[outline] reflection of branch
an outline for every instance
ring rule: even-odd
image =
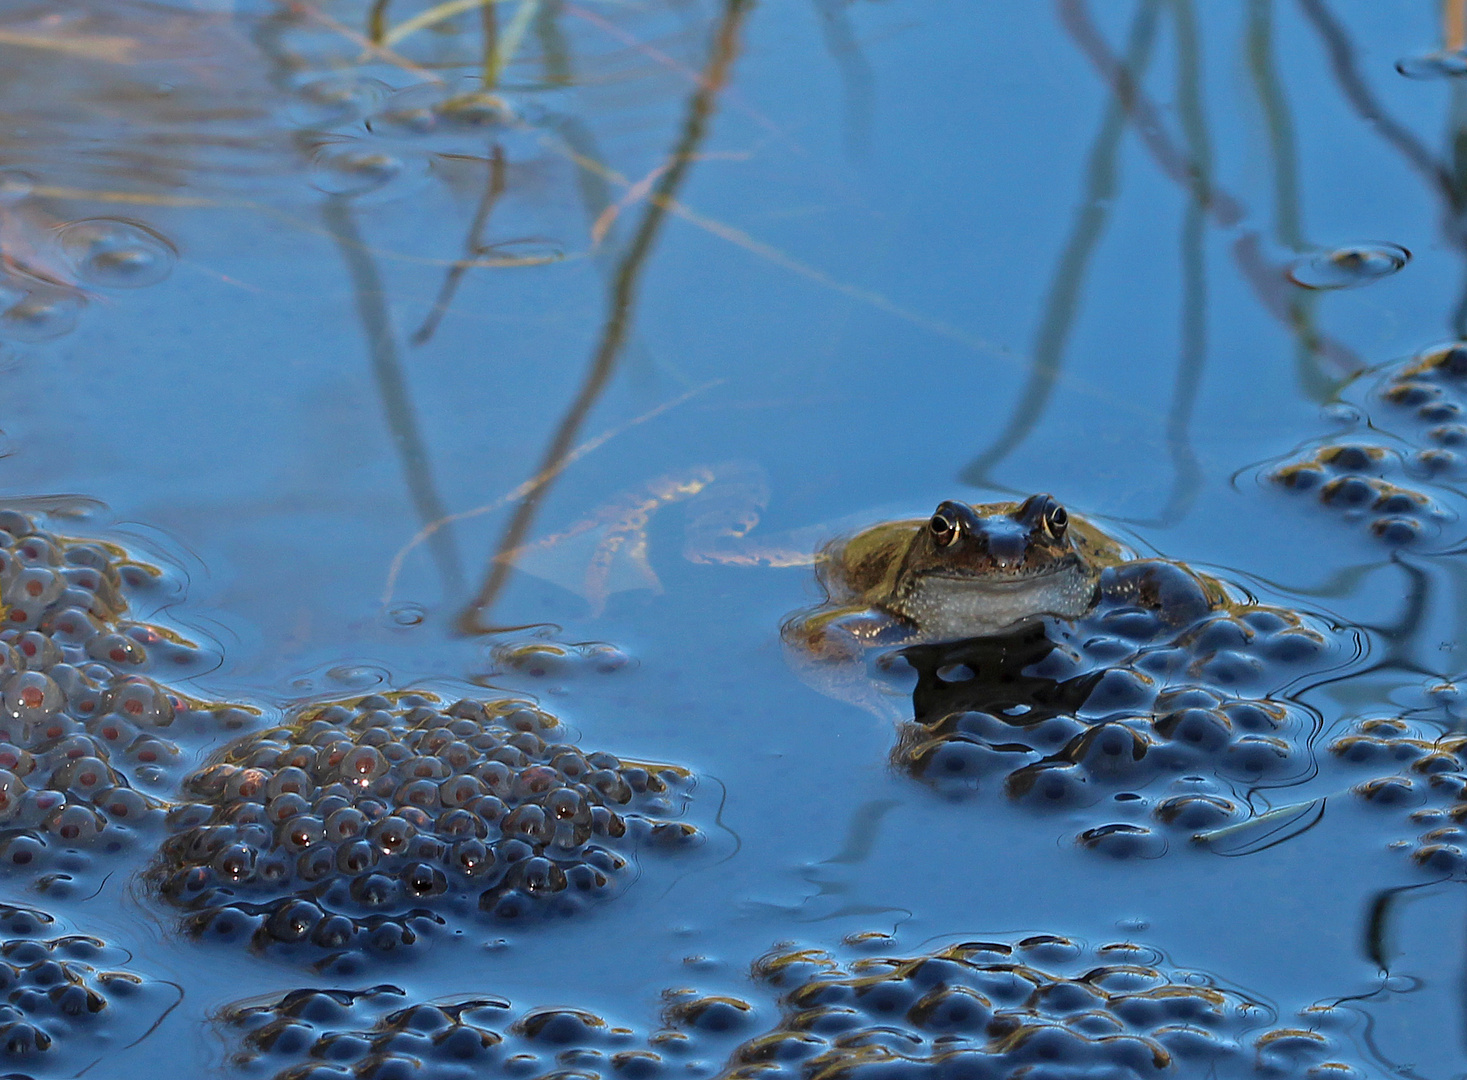
[[[494,206],[505,190],[505,164],[502,148],[496,144],[490,151],[487,181],[465,239],[463,259],[449,267],[433,307],[411,339],[416,346],[426,344],[436,331],[437,327],[451,305],[462,278],[474,261],[481,255],[483,246],[482,233]],[[486,5],[483,10],[492,12],[492,7]]]
[[[1302,227],[1295,132],[1284,91],[1276,70],[1272,39],[1272,0],[1250,0],[1248,20],[1247,47],[1249,65],[1265,122],[1273,174],[1275,234],[1278,242],[1299,253],[1308,247]],[[1325,401],[1336,389],[1335,381],[1322,370],[1318,362],[1319,333],[1314,316],[1320,294],[1307,290],[1295,290],[1283,298],[1288,312],[1283,316],[1294,333],[1296,344],[1296,369],[1301,386],[1316,400]]]
[[[1297,173],[1297,156],[1294,127],[1282,86],[1277,74],[1272,46],[1272,0],[1250,0],[1247,45],[1249,68],[1263,113],[1273,171],[1275,233],[1281,243],[1296,251],[1303,251],[1306,245],[1302,233]]]
[[[1117,188],[1117,160],[1120,141],[1125,130],[1128,106],[1136,91],[1136,79],[1148,63],[1155,34],[1157,0],[1143,0],[1133,21],[1125,61],[1115,66],[1112,96],[1089,156],[1086,187],[1068,240],[1051,283],[1034,348],[1028,380],[1007,424],[990,446],[963,470],[960,480],[975,487],[987,484],[989,471],[1015,449],[1033,429],[1057,383],[1064,352],[1080,300],[1086,269],[1104,228]]]
[[[851,26],[847,11],[848,0],[814,0],[820,16],[826,49],[838,67],[843,85],[846,140],[848,150],[861,150],[866,143],[873,105],[873,72],[870,64],[862,52]]]
[[[1196,167],[1175,147],[1160,121],[1160,111],[1140,87],[1134,86],[1128,102],[1128,111],[1162,172],[1188,188],[1207,207],[1217,226],[1233,227],[1245,216],[1243,205],[1215,185],[1203,192],[1197,180]],[[1239,269],[1265,307],[1287,325],[1290,319],[1289,300],[1296,291],[1278,267],[1271,265],[1264,259],[1256,230],[1242,231],[1233,242],[1233,253]],[[1095,67],[1113,86],[1120,73],[1119,64],[1090,18],[1083,0],[1059,0],[1063,23]],[[1354,375],[1365,366],[1347,347],[1321,334],[1314,341],[1314,347],[1322,355],[1334,360],[1344,375]]]
[[[612,284],[608,315],[600,343],[580,391],[562,420],[536,474],[555,470],[573,447],[577,434],[614,372],[630,328],[640,274],[654,246],[668,209],[690,168],[696,150],[704,138],[719,95],[738,51],[740,31],[754,0],[727,0],[701,84],[691,99],[683,130],[672,154],[672,162],[645,206],[640,223],[617,267]],[[487,616],[504,585],[513,564],[503,557],[523,544],[549,484],[538,486],[519,504],[497,547],[479,592],[459,618],[459,628],[466,633],[488,632]]]
[[[1167,135],[1160,111],[1121,62],[1112,55],[1104,38],[1089,16],[1084,0],[1058,0],[1060,20],[1081,50],[1091,61],[1122,102],[1142,141],[1163,173],[1190,190],[1193,196],[1209,210],[1221,226],[1235,225],[1244,215],[1243,207],[1230,195],[1206,185],[1199,171],[1198,164],[1178,149]]]
[[[327,198],[323,214],[326,226],[335,238],[351,278],[358,314],[368,346],[374,375],[393,442],[397,449],[414,507],[424,524],[447,516],[431,476],[428,453],[420,435],[399,362],[394,336],[386,310],[386,298],[381,279],[356,227],[348,197],[334,196]],[[443,532],[432,539],[432,549],[447,595],[462,592],[462,573],[451,533]]]
[[[547,0],[538,13],[535,22],[534,31],[540,48],[545,81],[548,86],[563,87],[573,85],[574,79],[569,50],[559,22],[561,0]]]
[[[1182,292],[1179,367],[1166,427],[1166,440],[1172,456],[1174,475],[1172,492],[1159,517],[1160,524],[1171,524],[1185,515],[1202,483],[1201,471],[1189,440],[1189,428],[1201,382],[1206,355],[1205,199],[1212,186],[1212,158],[1201,89],[1201,60],[1194,9],[1191,0],[1176,0],[1177,80],[1177,111],[1195,169],[1194,197],[1187,206],[1181,236]]]
[[[1299,5],[1320,36],[1328,54],[1331,68],[1347,100],[1361,118],[1388,142],[1442,194],[1450,206],[1452,199],[1451,178],[1431,153],[1412,132],[1386,112],[1367,85],[1358,68],[1354,48],[1344,29],[1325,6],[1324,0],[1299,0]]]

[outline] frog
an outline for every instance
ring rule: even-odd
[[[973,504],[943,500],[929,517],[886,521],[824,544],[813,557],[817,581],[825,595],[824,603],[787,618],[781,635],[793,665],[817,688],[883,715],[892,709],[874,694],[861,664],[869,646],[889,649],[1013,635],[1051,618],[1075,620],[1089,613],[1100,599],[1102,571],[1127,559],[1127,551],[1092,523],[1072,514],[1051,494],[1038,492],[1019,502]]]

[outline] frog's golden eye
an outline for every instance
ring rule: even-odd
[[[1045,510],[1043,520],[1044,527],[1047,533],[1056,539],[1063,538],[1069,522],[1069,515],[1063,506],[1057,503],[1051,503]]]
[[[929,522],[929,527],[934,541],[941,547],[949,546],[955,541],[959,533],[959,523],[940,512],[933,515]]]

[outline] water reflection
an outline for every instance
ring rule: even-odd
[[[653,250],[666,215],[694,161],[739,50],[743,24],[753,7],[749,0],[727,0],[713,35],[708,61],[688,108],[681,133],[668,162],[649,192],[641,219],[616,267],[609,290],[607,318],[591,364],[578,393],[561,420],[535,474],[539,476],[555,476],[573,448],[584,423],[614,374],[630,332],[640,275]],[[478,592],[458,618],[458,628],[465,633],[485,633],[495,627],[488,616],[513,566],[504,556],[522,547],[549,486],[540,484],[518,504],[496,547]]]
[[[204,553],[217,603],[243,624],[225,678],[250,665],[273,699],[356,695],[451,671],[564,696],[594,746],[641,740],[728,775],[728,814],[748,843],[712,885],[689,878],[585,921],[517,939],[494,984],[577,979],[612,994],[653,985],[685,921],[743,963],[781,932],[779,919],[817,914],[824,945],[864,913],[895,913],[944,934],[1035,910],[1062,932],[1108,933],[1116,909],[1177,889],[1188,903],[1154,902],[1167,939],[1236,951],[1247,974],[1352,985],[1349,964],[1327,948],[1305,966],[1261,946],[1264,918],[1297,903],[1336,929],[1359,914],[1331,873],[1372,895],[1418,873],[1457,873],[1461,710],[1452,704],[1466,604],[1454,345],[1354,379],[1381,348],[1360,312],[1383,310],[1415,338],[1438,256],[1376,202],[1321,183],[1320,130],[1371,177],[1380,159],[1329,126],[1328,107],[1343,102],[1417,171],[1456,236],[1466,96],[1454,85],[1447,154],[1414,133],[1388,63],[1364,49],[1374,16],[1312,3],[1057,5],[1059,19],[966,7],[935,20],[911,4],[677,4],[296,2],[220,17],[140,5],[8,17],[0,41],[10,66],[0,183],[0,338],[59,341],[16,381],[5,420],[30,456],[6,462],[11,487],[94,491],[153,521],[163,514]],[[783,677],[774,652],[777,615],[798,603],[794,581],[734,580],[713,564],[794,565],[874,504],[922,505],[968,453],[972,483],[1009,484],[1020,447],[1078,504],[1129,514],[1139,548],[1167,528],[1166,549],[1309,586],[1353,622],[1304,612],[1315,600],[1254,596],[1246,574],[1133,558],[1096,611],[1070,624],[911,650],[874,679],[915,682],[896,740]],[[333,1013],[337,1042],[469,1046],[501,1035],[467,1008],[402,1008],[485,978],[477,951],[443,948],[388,1002],[287,995],[285,969],[232,956],[231,974],[272,996],[240,1026],[262,1069],[293,1069],[300,1054],[272,1042],[314,1005]],[[289,888],[240,901],[277,946],[341,938],[304,877],[332,873],[272,825],[231,823]],[[1098,1068],[1105,1057],[1059,998],[1087,992],[1082,972],[1026,959],[1033,1004],[1006,1006],[1009,1064],[1047,1047]],[[194,770],[200,744],[138,743],[167,766],[93,754],[39,766],[30,813],[87,803],[98,781]],[[753,931],[729,918],[804,842],[837,855],[807,870],[819,912],[770,905]],[[925,1036],[960,990],[934,1004],[928,944],[901,949],[902,977],[870,979]],[[1216,86],[1235,30],[1261,116],[1262,195],[1247,186],[1246,137]],[[741,490],[690,528],[687,566],[648,546],[647,516],[730,480]],[[209,851],[208,824],[179,815],[180,889],[252,856]],[[369,604],[385,567],[390,595],[413,547],[426,546],[442,603]],[[1318,1013],[1247,1049],[1282,1071],[1307,1058]],[[598,1003],[506,1033],[551,1066],[535,1032],[596,1030]],[[362,891],[438,889],[437,849]],[[946,971],[968,990],[1057,937]],[[1057,227],[1055,265],[1031,275],[1032,254],[1078,173],[1079,200]],[[1322,440],[1309,405],[1340,393],[1360,414]],[[187,347],[146,333],[208,295]],[[2,703],[47,711],[55,695],[29,668]],[[200,278],[277,295],[275,308],[199,292]],[[1281,484],[1220,486],[1239,465],[1265,457]],[[1297,47],[1313,28],[1339,85],[1311,75]],[[199,945],[128,930],[193,971]],[[758,514],[770,515],[786,544],[741,544]],[[1230,922],[1189,916],[1231,889],[1240,897]],[[1138,1006],[1125,990],[1083,1022],[1103,1026]],[[112,464],[119,417],[148,453]],[[1053,845],[1057,835],[1088,850],[1155,861],[1113,866]],[[569,1041],[644,1066],[662,1051]],[[592,567],[552,564],[571,539],[591,544]],[[1233,861],[1189,856],[1190,836],[1208,832]],[[1432,63],[1447,71],[1465,43],[1450,24]],[[89,918],[132,918],[113,885]],[[518,871],[532,893],[559,881],[539,862]],[[484,636],[513,623],[564,624],[541,635]],[[293,726],[274,726],[281,753],[306,753]],[[1150,273],[1167,282],[1171,314],[1156,315]],[[209,504],[173,475],[211,451],[194,475]],[[395,704],[382,729],[417,737]],[[1059,113],[1097,117],[1093,132],[1066,128]],[[467,550],[490,552],[477,578],[461,564]],[[970,115],[947,112],[958,73]],[[743,1024],[727,1001],[696,1014]],[[305,450],[268,432],[319,432]],[[834,1045],[817,1051],[834,1072],[851,1064]],[[610,518],[589,509],[635,487]],[[442,634],[447,609],[473,642]],[[1328,235],[1304,228],[1306,195]],[[570,581],[588,604],[539,585]],[[112,791],[100,814],[137,808]]]

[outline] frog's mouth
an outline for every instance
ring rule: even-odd
[[[1098,576],[1081,564],[1061,565],[1003,575],[930,574],[923,578],[907,597],[902,614],[915,623],[922,637],[928,640],[955,639],[1001,634],[1043,617],[1079,618],[1089,611],[1097,598]]]

